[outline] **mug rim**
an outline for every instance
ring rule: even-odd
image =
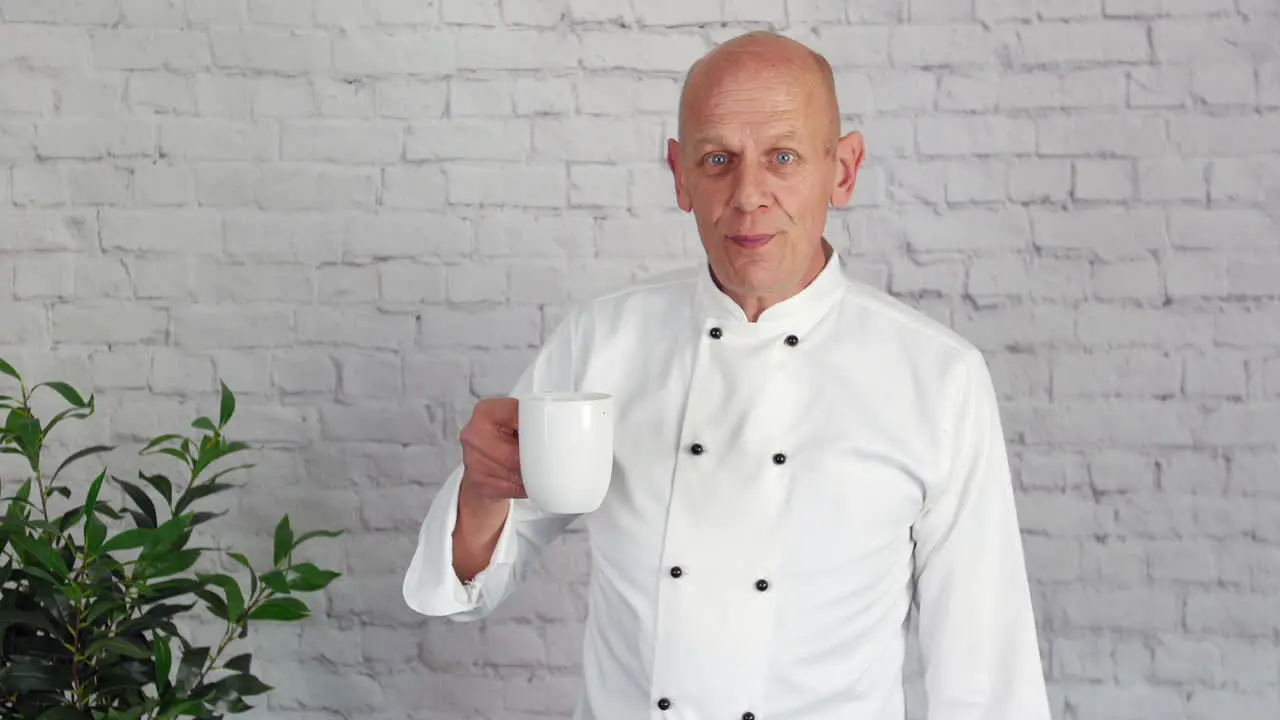
[[[611,395],[606,393],[593,391],[537,391],[515,395],[514,397],[519,402],[567,403],[585,403],[602,401],[611,399]]]

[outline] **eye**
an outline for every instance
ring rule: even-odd
[[[779,163],[785,165],[791,164],[795,159],[795,154],[790,151],[778,151],[775,155],[775,160]]]
[[[714,167],[722,167],[727,164],[729,160],[727,155],[723,153],[712,153],[705,158],[704,162]]]

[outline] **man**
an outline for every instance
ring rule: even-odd
[[[679,138],[667,147],[679,207],[695,217],[708,265],[606,295],[572,309],[513,391],[583,389],[614,394],[616,468],[602,507],[581,517],[591,542],[590,608],[583,646],[585,691],[576,719],[678,718],[682,720],[884,720],[904,717],[905,619],[916,605],[929,720],[1047,720],[1049,713],[1001,425],[991,379],[980,352],[946,328],[883,294],[846,279],[839,258],[822,236],[828,207],[849,201],[864,152],[858,132],[841,136],[831,69],[819,55],[777,34],[752,33],[724,43],[691,67],[681,99]],[[485,617],[517,588],[538,555],[575,517],[544,514],[531,505],[520,487],[515,399],[482,400],[461,435],[463,460],[429,508],[403,589],[407,604],[420,613],[468,620]]]

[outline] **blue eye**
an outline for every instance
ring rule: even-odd
[[[710,164],[717,167],[723,166],[728,160],[727,156],[721,153],[716,153],[708,156],[707,161]]]
[[[775,156],[776,160],[781,164],[789,164],[794,161],[795,155],[789,151],[779,151]]]

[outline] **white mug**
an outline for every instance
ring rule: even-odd
[[[603,501],[612,477],[614,429],[612,398],[609,394],[591,392],[541,392],[517,396],[519,456],[522,480],[529,500],[542,511],[555,514],[578,514],[595,510]]]

